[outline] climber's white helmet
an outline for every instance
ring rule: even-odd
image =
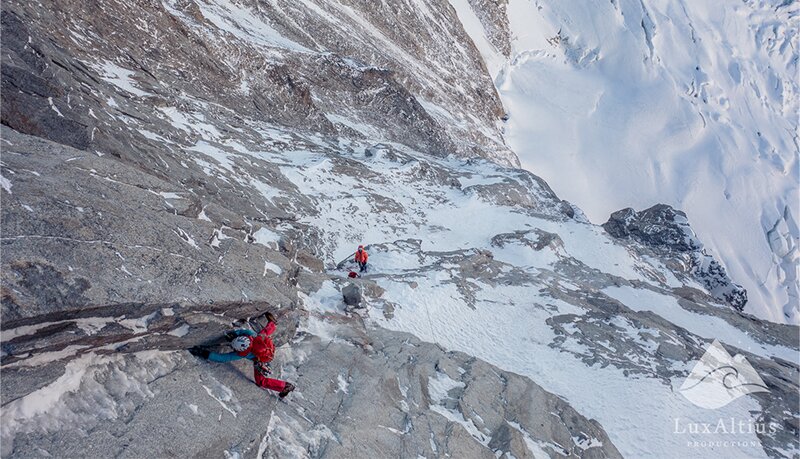
[[[251,338],[248,336],[238,336],[232,341],[231,346],[238,352],[243,352],[247,350],[251,345]]]

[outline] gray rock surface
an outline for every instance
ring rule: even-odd
[[[523,377],[499,369],[462,353],[446,351],[405,334],[364,326],[357,317],[336,316],[331,330],[338,338],[331,342],[297,329],[297,313],[278,314],[277,357],[273,364],[277,376],[294,382],[298,388],[284,401],[252,384],[250,363],[218,364],[198,360],[184,351],[151,352],[172,349],[171,342],[159,337],[159,331],[190,320],[193,337],[197,326],[207,331],[220,325],[213,314],[176,309],[168,327],[163,316],[151,320],[141,342],[98,356],[87,352],[66,366],[86,363],[85,371],[93,376],[83,381],[80,392],[67,395],[60,410],[12,427],[19,431],[13,442],[3,441],[4,457],[39,457],[49,454],[65,457],[86,456],[153,457],[240,454],[244,457],[290,457],[303,450],[310,457],[369,457],[426,456],[491,457],[505,453],[528,458],[527,440],[535,442],[554,457],[568,457],[579,452],[584,457],[621,457],[598,424],[580,417],[567,403]],[[63,372],[62,365],[52,364],[34,369],[25,367],[4,369],[4,387],[32,378],[35,371],[43,386],[51,383],[47,375]],[[15,413],[19,395],[4,394],[5,409]],[[84,400],[87,396],[109,410],[101,411]],[[597,446],[583,450],[578,445],[583,441],[594,441]],[[556,418],[543,427],[539,420]],[[228,313],[241,313],[242,309],[228,309]]]
[[[288,305],[294,296],[290,281],[292,253],[255,243],[246,237],[256,228],[271,227],[263,223],[263,216],[248,205],[238,209],[234,201],[219,215],[210,204],[214,198],[161,179],[151,174],[114,159],[61,146],[3,128],[3,138],[7,143],[3,155],[3,174],[14,174],[13,192],[4,197],[1,211],[4,289],[2,300],[3,319],[7,320],[123,302],[202,304],[223,301],[262,300],[278,305]],[[280,266],[281,274],[265,269],[265,262]],[[225,218],[238,210],[245,218]],[[202,210],[211,217],[199,218]]]
[[[354,283],[350,283],[342,288],[342,293],[345,304],[349,306],[360,306],[362,299],[361,289]]]
[[[703,246],[691,228],[685,213],[663,204],[659,204],[638,213],[629,207],[613,213],[603,227],[611,236],[621,239],[631,239],[644,246],[657,251],[660,257],[665,259],[672,258],[672,266],[680,266],[688,274],[700,282],[716,297],[725,301],[738,310],[742,310],[747,302],[747,292],[743,287],[733,282],[728,276],[723,266],[703,249]]]
[[[243,119],[231,124],[223,121],[229,112],[294,128],[363,139],[368,132],[438,154],[484,155],[507,164],[519,164],[517,159],[504,144],[496,122],[504,112],[487,72],[472,71],[483,66],[477,50],[464,32],[452,8],[431,7],[423,9],[386,2],[349,1],[315,7],[282,0],[277,8],[261,8],[256,1],[240,2],[233,8],[267,25],[284,38],[276,40],[267,31],[226,28],[219,19],[220,9],[201,2],[169,2],[135,6],[114,0],[107,0],[90,7],[81,2],[64,0],[44,10],[25,2],[8,2],[3,8],[4,64],[3,78],[5,123],[25,133],[39,135],[83,149],[100,150],[128,158],[141,155],[152,140],[132,132],[123,140],[115,136],[113,117],[118,113],[154,125],[164,116],[155,108],[177,107],[205,115],[206,122],[227,133],[249,128]],[[131,75],[132,89],[118,96],[109,76],[121,73]],[[164,127],[151,131],[171,141],[185,135]],[[429,21],[443,25],[445,39],[431,36]],[[447,110],[458,106],[474,115],[468,117]],[[136,159],[156,168],[156,157]],[[60,117],[50,106],[48,100],[64,115]],[[144,93],[144,101],[129,96]],[[107,61],[116,66],[100,69]]]

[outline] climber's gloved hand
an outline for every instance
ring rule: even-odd
[[[263,376],[268,377],[271,373],[272,372],[271,367],[268,362],[254,362],[255,367],[258,372]]]
[[[207,359],[210,354],[209,350],[196,346],[189,349],[189,352],[193,355],[200,358]]]
[[[234,331],[229,331],[225,333],[225,339],[230,342],[231,341],[233,341],[239,335]]]
[[[264,315],[269,322],[276,322],[276,318],[275,317],[272,313],[268,311]]]

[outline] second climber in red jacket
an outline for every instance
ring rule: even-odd
[[[227,353],[221,353],[211,352],[201,347],[193,347],[188,351],[194,355],[216,362],[229,362],[241,359],[248,359],[254,362],[254,379],[256,384],[263,388],[278,392],[279,398],[283,398],[295,389],[294,385],[288,382],[268,377],[271,372],[269,362],[273,360],[275,349],[274,344],[269,336],[276,330],[276,319],[269,311],[265,315],[268,321],[267,325],[257,334],[253,331],[248,329],[238,329],[226,333],[225,337],[230,343],[235,352]]]
[[[361,272],[365,272],[367,269],[368,253],[364,249],[364,245],[359,245],[357,250],[355,254],[355,261],[359,266]]]

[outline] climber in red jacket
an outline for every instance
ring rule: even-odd
[[[360,266],[360,272],[365,272],[367,269],[368,253],[364,249],[364,245],[359,245],[357,250],[355,254],[355,262]]]
[[[257,334],[250,329],[239,329],[228,332],[225,336],[227,340],[231,342],[234,352],[228,353],[221,353],[211,352],[201,347],[194,347],[188,350],[194,355],[216,362],[229,362],[245,358],[254,361],[254,375],[255,383],[259,386],[279,393],[280,398],[283,398],[295,389],[294,385],[288,382],[267,377],[272,372],[269,362],[273,360],[275,349],[274,344],[269,336],[276,330],[276,320],[272,313],[268,312],[264,314],[268,321],[267,325]]]

